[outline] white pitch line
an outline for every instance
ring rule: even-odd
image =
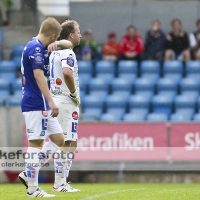
[[[89,196],[85,198],[81,199],[82,200],[91,200],[101,197],[110,195],[119,193],[124,192],[131,191],[144,190],[147,188],[134,188],[136,189],[131,189],[119,190],[107,192],[106,193],[98,194],[93,196]]]

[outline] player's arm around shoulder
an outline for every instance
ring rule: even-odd
[[[62,49],[67,49],[72,47],[72,43],[70,41],[66,40],[61,40],[59,41],[55,41],[55,42],[50,44],[48,47],[48,51],[50,52],[54,51],[59,47]]]

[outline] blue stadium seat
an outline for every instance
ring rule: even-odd
[[[129,112],[132,113],[137,114],[141,115],[140,114],[144,115],[144,117],[146,116],[149,111],[150,107],[150,99],[151,99],[150,97],[146,97],[141,95],[134,95],[130,97],[128,102],[129,106]]]
[[[5,90],[9,91],[10,89],[10,80],[5,79],[1,78],[0,79],[0,91]]]
[[[160,63],[157,61],[142,61],[141,64],[141,77],[150,79],[154,81],[158,79],[160,76]]]
[[[198,79],[199,81],[200,73],[200,61],[190,61],[186,63],[186,76],[191,78]]]
[[[82,118],[86,119],[85,120],[85,122],[87,118],[91,120],[91,119],[95,120],[99,120],[103,110],[103,99],[98,98],[97,96],[91,95],[88,95],[84,96],[84,97],[82,101],[83,109]]]
[[[186,122],[191,121],[192,117],[191,113],[186,114],[182,113],[175,113],[171,115],[170,120],[170,121],[179,122]]]
[[[164,95],[166,94],[171,96],[175,96],[178,92],[178,82],[179,81],[168,78],[162,78],[158,80],[157,85],[158,94],[161,95],[163,94]]]
[[[110,83],[113,79],[115,75],[115,66],[114,62],[108,61],[98,61],[96,65],[96,76],[97,78],[101,78],[102,79],[108,83]]]
[[[0,61],[0,72],[7,72],[7,73],[11,72],[15,72],[16,70],[16,65],[14,61],[9,61],[5,60],[7,61]]]
[[[189,77],[191,78],[185,78],[180,81],[180,86],[181,94],[186,95],[190,95],[188,96],[194,95],[192,96],[197,97],[199,95],[200,85],[200,80],[193,78]]]
[[[20,106],[21,104],[22,96],[12,96],[12,97],[8,99],[8,105],[11,106]]]
[[[21,56],[19,57],[14,57],[13,60],[16,65],[16,66],[18,69],[21,68]]]
[[[114,116],[114,114],[108,113],[104,113],[106,114],[102,114],[100,118],[101,121],[106,122],[115,122],[116,120]]]
[[[152,122],[163,122],[168,121],[168,118],[166,114],[160,113],[151,113],[147,115],[147,121]]]
[[[16,79],[16,65],[14,61],[0,61],[0,77],[3,78],[10,80],[14,79],[15,77]]]
[[[123,120],[125,122],[141,122],[145,121],[145,114],[141,113],[128,113],[124,115]]]
[[[126,111],[127,103],[127,99],[125,98],[121,95],[109,95],[106,99],[105,104],[106,102],[106,109],[107,113],[109,113],[113,114],[116,121],[122,120],[122,118]]]
[[[87,90],[87,83],[79,79],[79,82],[80,92],[85,94]]]
[[[193,121],[200,122],[200,113],[196,114],[193,116]]]
[[[164,77],[176,80],[180,80],[183,74],[183,65],[181,61],[165,61],[163,65],[163,69]]]
[[[83,82],[88,83],[90,80],[92,76],[93,71],[91,70],[93,70],[92,66],[92,62],[90,61],[78,61],[78,62],[79,78],[81,82]]]
[[[132,85],[128,80],[120,78],[115,78],[112,82],[111,86],[112,88],[112,94],[118,95],[116,94],[124,96],[124,98],[128,98],[130,95],[132,91]]]
[[[82,102],[82,98],[83,99],[85,95],[85,91],[81,90],[80,91],[80,97]]]
[[[118,66],[118,77],[127,80],[131,83],[136,79],[138,71],[138,63],[135,61],[121,60],[123,61],[119,61]]]
[[[22,79],[20,78],[16,79],[15,78],[12,82],[12,86],[13,90],[17,90],[20,89],[21,91],[22,85]]]
[[[160,94],[162,95],[157,95],[152,98],[152,112],[155,113],[159,113],[164,114],[168,117],[170,116],[172,112],[173,104],[174,97],[171,96],[166,94]]]
[[[6,98],[10,96],[10,91],[8,90],[0,90],[0,97],[2,98]]]
[[[140,79],[136,79],[134,86],[135,84],[135,94],[139,94],[144,96],[148,98],[149,97],[150,97],[154,94],[155,90],[155,82],[149,79],[145,78],[138,78]]]
[[[23,44],[17,44],[13,46],[12,49],[12,57],[21,57],[22,55],[22,53],[24,49],[25,45]]]
[[[103,98],[107,95],[108,95],[109,89],[109,84],[108,86],[107,82],[103,82],[105,81],[99,78],[94,78],[93,80],[92,78],[89,84],[89,94],[95,96],[96,96],[102,99]]]
[[[194,98],[194,96],[183,95],[179,95],[178,97],[177,95],[174,102],[175,106],[175,110],[178,114],[178,112],[181,113],[179,112],[184,113],[189,113],[194,114],[196,106],[197,98]]]

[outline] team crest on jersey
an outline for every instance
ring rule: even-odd
[[[59,87],[62,83],[62,80],[59,78],[56,79],[56,83]]]
[[[67,63],[70,67],[74,67],[74,59],[71,57],[67,57]]]
[[[78,120],[78,114],[75,110],[72,114],[72,118],[75,120]]]
[[[35,52],[40,53],[41,51],[40,47],[36,47],[35,50]]]

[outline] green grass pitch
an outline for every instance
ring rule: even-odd
[[[81,189],[81,192],[77,193],[55,193],[57,198],[49,198],[51,199],[66,200],[64,199],[75,200],[94,200],[92,199],[99,200],[200,200],[200,184],[140,184],[124,184],[126,183],[117,184],[113,184],[73,184],[73,187]],[[30,199],[26,195],[26,191],[25,187],[21,184],[0,184],[0,200],[17,200]],[[50,193],[54,193],[51,189],[53,185],[49,184],[41,184],[40,187]]]

